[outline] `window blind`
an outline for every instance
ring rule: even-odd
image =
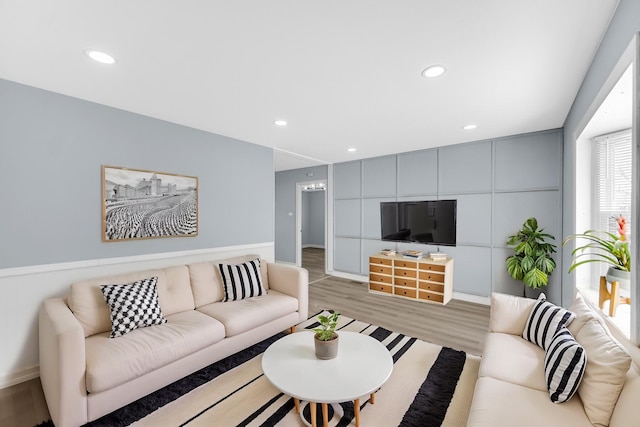
[[[593,175],[592,211],[593,228],[617,234],[617,224],[614,218],[621,214],[627,219],[627,232],[630,232],[632,178],[632,155],[631,130],[622,131],[594,138],[592,155],[593,163],[592,167]]]

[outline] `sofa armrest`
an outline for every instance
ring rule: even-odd
[[[85,382],[85,339],[83,329],[63,299],[47,299],[43,304],[39,314],[39,344],[40,376],[46,400],[52,420],[57,427],[78,426],[87,423],[87,396]]]
[[[490,331],[510,334],[515,335],[521,335],[532,308],[536,301],[535,299],[521,297],[498,293],[492,293],[491,298]]]
[[[300,322],[307,320],[308,316],[308,270],[291,265],[271,263],[268,263],[268,275],[269,287],[274,290],[294,297],[298,299],[298,310],[300,317]]]

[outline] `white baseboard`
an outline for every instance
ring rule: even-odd
[[[337,277],[350,280],[361,282],[365,283],[365,284],[369,282],[369,280],[368,276],[364,276],[356,274],[336,271],[328,271],[327,274]]]
[[[302,247],[303,249],[308,248],[314,248],[321,249],[325,249],[325,247],[324,245],[308,244],[303,244]]]
[[[487,297],[469,294],[454,292],[453,295],[453,299],[485,305],[490,305],[490,297]]]
[[[0,377],[0,389],[2,389],[39,377],[39,366],[35,366],[23,369],[4,376]]]

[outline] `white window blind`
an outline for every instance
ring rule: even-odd
[[[594,229],[606,231],[617,234],[617,224],[614,218],[621,214],[627,219],[627,235],[630,230],[632,177],[632,155],[631,130],[628,130],[594,138],[592,155],[593,161],[592,169],[593,173],[592,217]]]

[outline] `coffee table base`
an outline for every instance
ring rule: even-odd
[[[316,427],[317,406],[317,402],[309,402],[310,409],[311,425],[312,427]],[[353,401],[354,407],[354,412],[355,422],[356,427],[359,427],[360,423],[360,399],[356,399]],[[323,427],[328,427],[328,403],[321,403],[321,408],[323,420]],[[295,413],[302,415],[300,409],[300,400],[294,397]],[[375,404],[375,394],[371,393],[368,401],[372,404]]]

